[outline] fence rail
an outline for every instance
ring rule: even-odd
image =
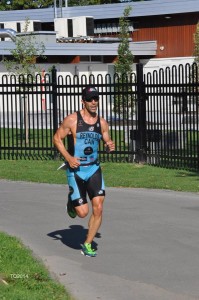
[[[100,161],[131,162],[145,162],[149,164],[167,167],[199,169],[199,96],[198,69],[196,64],[162,69],[144,75],[142,65],[138,64],[136,72],[129,77],[125,76],[119,77],[116,73],[114,76],[106,75],[74,77],[66,76],[58,76],[55,68],[44,77],[38,75],[34,78],[30,76],[19,80],[16,76],[10,76],[4,75],[0,80],[0,159],[54,159],[58,154],[52,143],[53,136],[59,125],[67,115],[81,109],[81,91],[88,84],[93,84],[99,91],[100,96],[99,109],[99,114],[109,122],[111,136],[116,144],[116,152],[107,155],[101,142],[99,149]]]

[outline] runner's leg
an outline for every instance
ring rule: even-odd
[[[92,243],[93,240],[95,236],[99,229],[102,222],[102,214],[103,208],[104,196],[99,196],[95,197],[91,200],[92,204],[92,210],[93,208],[92,214],[89,220],[88,227],[88,232],[87,237],[85,243]]]

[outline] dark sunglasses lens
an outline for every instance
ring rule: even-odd
[[[92,102],[94,100],[96,102],[100,101],[99,100],[99,98],[98,97],[94,97],[90,99],[87,99],[84,101],[88,102]]]

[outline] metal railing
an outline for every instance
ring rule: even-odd
[[[100,144],[99,151],[101,161],[127,162],[145,162],[149,164],[169,167],[199,169],[198,159],[199,145],[199,119],[198,112],[199,96],[198,69],[195,64],[163,69],[143,75],[143,66],[138,63],[136,73],[130,76],[106,75],[73,77],[69,76],[58,76],[55,67],[50,74],[44,76],[38,75],[34,78],[30,76],[19,81],[17,77],[4,75],[0,80],[0,159],[53,159],[59,155],[53,145],[52,138],[59,125],[67,115],[82,108],[81,97],[81,91],[88,84],[93,84],[99,91],[100,96],[99,109],[98,113],[108,121],[110,129],[110,134],[116,145],[116,151],[111,154],[107,154],[102,143]]]
[[[199,169],[199,92],[198,69],[196,64],[182,66],[175,67],[163,69],[158,72],[154,72],[145,76],[146,109],[146,118],[148,134],[148,138],[147,145],[148,149],[147,156],[147,161],[152,164],[168,167]]]

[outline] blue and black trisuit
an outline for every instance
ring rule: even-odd
[[[81,165],[77,168],[74,169],[68,166],[66,172],[68,181],[69,189],[69,196],[72,201],[74,206],[79,206],[83,204],[87,203],[87,193],[90,199],[97,196],[105,196],[105,189],[104,182],[100,166],[98,160],[98,148],[100,140],[102,137],[102,135],[99,115],[96,123],[91,125],[86,123],[83,119],[79,111],[77,113],[76,143],[74,143],[74,139],[72,134],[68,136],[68,151],[71,155],[75,157],[79,157]]]

